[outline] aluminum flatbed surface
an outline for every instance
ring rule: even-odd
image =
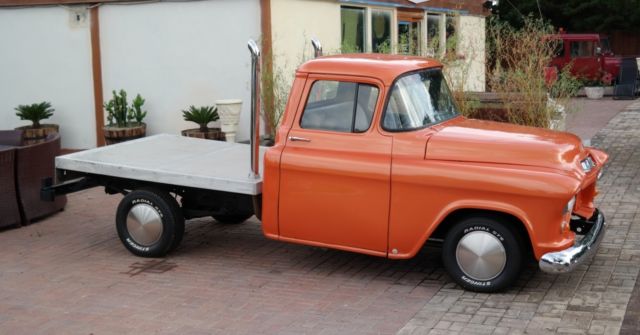
[[[139,139],[56,157],[56,168],[92,174],[196,188],[252,195],[259,195],[262,191],[262,177],[257,179],[250,177],[250,146],[246,144],[232,143],[165,134],[160,134]],[[267,148],[260,146],[260,163]],[[262,176],[262,164],[260,164],[260,175]]]

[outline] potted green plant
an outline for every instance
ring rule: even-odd
[[[142,110],[145,100],[138,93],[132,101],[131,105],[128,104],[126,91],[121,89],[120,92],[112,91],[113,97],[103,105],[107,113],[107,118],[108,124],[103,128],[104,132],[105,141],[107,145],[144,137],[146,134],[146,124],[142,122],[148,113]]]
[[[196,107],[192,105],[188,109],[182,111],[184,120],[199,124],[199,128],[188,129],[181,131],[183,136],[200,138],[205,139],[220,140],[224,140],[224,135],[219,128],[208,128],[208,123],[219,120],[219,116],[217,112],[217,107],[213,106],[206,106]]]
[[[604,95],[605,86],[610,86],[613,81],[613,77],[610,73],[606,72],[600,75],[595,79],[590,80],[586,80],[585,83],[584,89],[586,96],[590,99],[601,99]]]
[[[39,122],[52,116],[54,111],[50,102],[43,102],[39,103],[35,103],[30,105],[20,105],[14,109],[18,112],[15,114],[22,120],[28,120],[32,122],[31,125],[14,128],[17,130],[23,130],[23,136],[24,144],[30,144],[43,142],[50,133],[59,133],[59,126],[56,124],[42,124]]]

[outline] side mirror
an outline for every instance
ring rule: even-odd
[[[596,47],[595,52],[597,56],[603,55],[602,54],[602,48],[600,47]]]

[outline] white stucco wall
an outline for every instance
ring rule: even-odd
[[[459,18],[459,43],[458,48],[459,52],[464,58],[460,67],[462,74],[465,78],[464,87],[464,91],[485,92],[485,64],[486,60],[485,51],[485,17],[462,15]]]
[[[210,105],[219,99],[243,99],[243,108],[238,140],[247,139],[249,134],[250,59],[246,44],[249,38],[260,39],[260,0],[210,0],[197,2],[124,5],[101,5],[100,12],[103,82],[105,100],[110,98],[111,90],[124,88],[132,98],[138,92],[146,99],[148,133],[174,133],[197,126],[182,120],[181,110],[191,105]],[[60,124],[64,148],[90,148],[96,145],[89,23],[72,28],[68,9],[60,7],[31,7],[20,9],[0,9],[0,91],[0,129],[9,129],[29,123],[17,118],[13,109],[18,105],[50,100],[56,110],[49,122]],[[319,38],[326,53],[335,53],[340,47],[341,24],[340,3],[334,0],[271,0],[274,67],[291,80],[295,69],[304,59],[312,58],[311,36]],[[484,91],[484,32],[485,18],[462,15],[459,22],[460,50],[465,57],[465,90]]]
[[[334,53],[340,48],[341,32],[341,18],[340,3],[334,0],[271,0],[272,45],[274,58],[274,69],[279,69],[289,75],[293,80],[295,68],[304,61],[313,57],[313,48],[310,42],[311,37],[319,38],[325,54]]]
[[[51,102],[55,111],[53,116],[42,123],[59,123],[63,148],[83,148],[95,146],[95,119],[92,82],[90,34],[88,25],[75,28],[69,25],[69,11],[61,7],[0,9],[0,88],[0,129],[10,129],[31,123],[27,121],[20,121],[13,109],[18,105],[46,101]]]
[[[249,135],[250,113],[250,57],[247,47],[247,41],[252,38],[257,40],[260,36],[260,6],[257,0],[217,0],[210,1],[175,3],[158,3],[138,5],[105,5],[100,8],[103,81],[105,100],[111,97],[111,90],[123,88],[132,98],[138,92],[146,99],[145,108],[148,112],[146,120],[148,134],[163,133],[179,134],[180,130],[198,127],[194,123],[183,121],[181,111],[191,105],[212,105],[218,99],[242,99],[243,103],[238,140],[247,139]]]

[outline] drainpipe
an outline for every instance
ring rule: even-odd
[[[248,47],[251,53],[252,62],[251,69],[252,67],[251,90],[251,132],[250,130],[251,171],[250,177],[256,179],[260,178],[259,169],[259,147],[260,107],[260,86],[259,82],[260,66],[260,51],[255,41],[250,39],[248,42]]]

